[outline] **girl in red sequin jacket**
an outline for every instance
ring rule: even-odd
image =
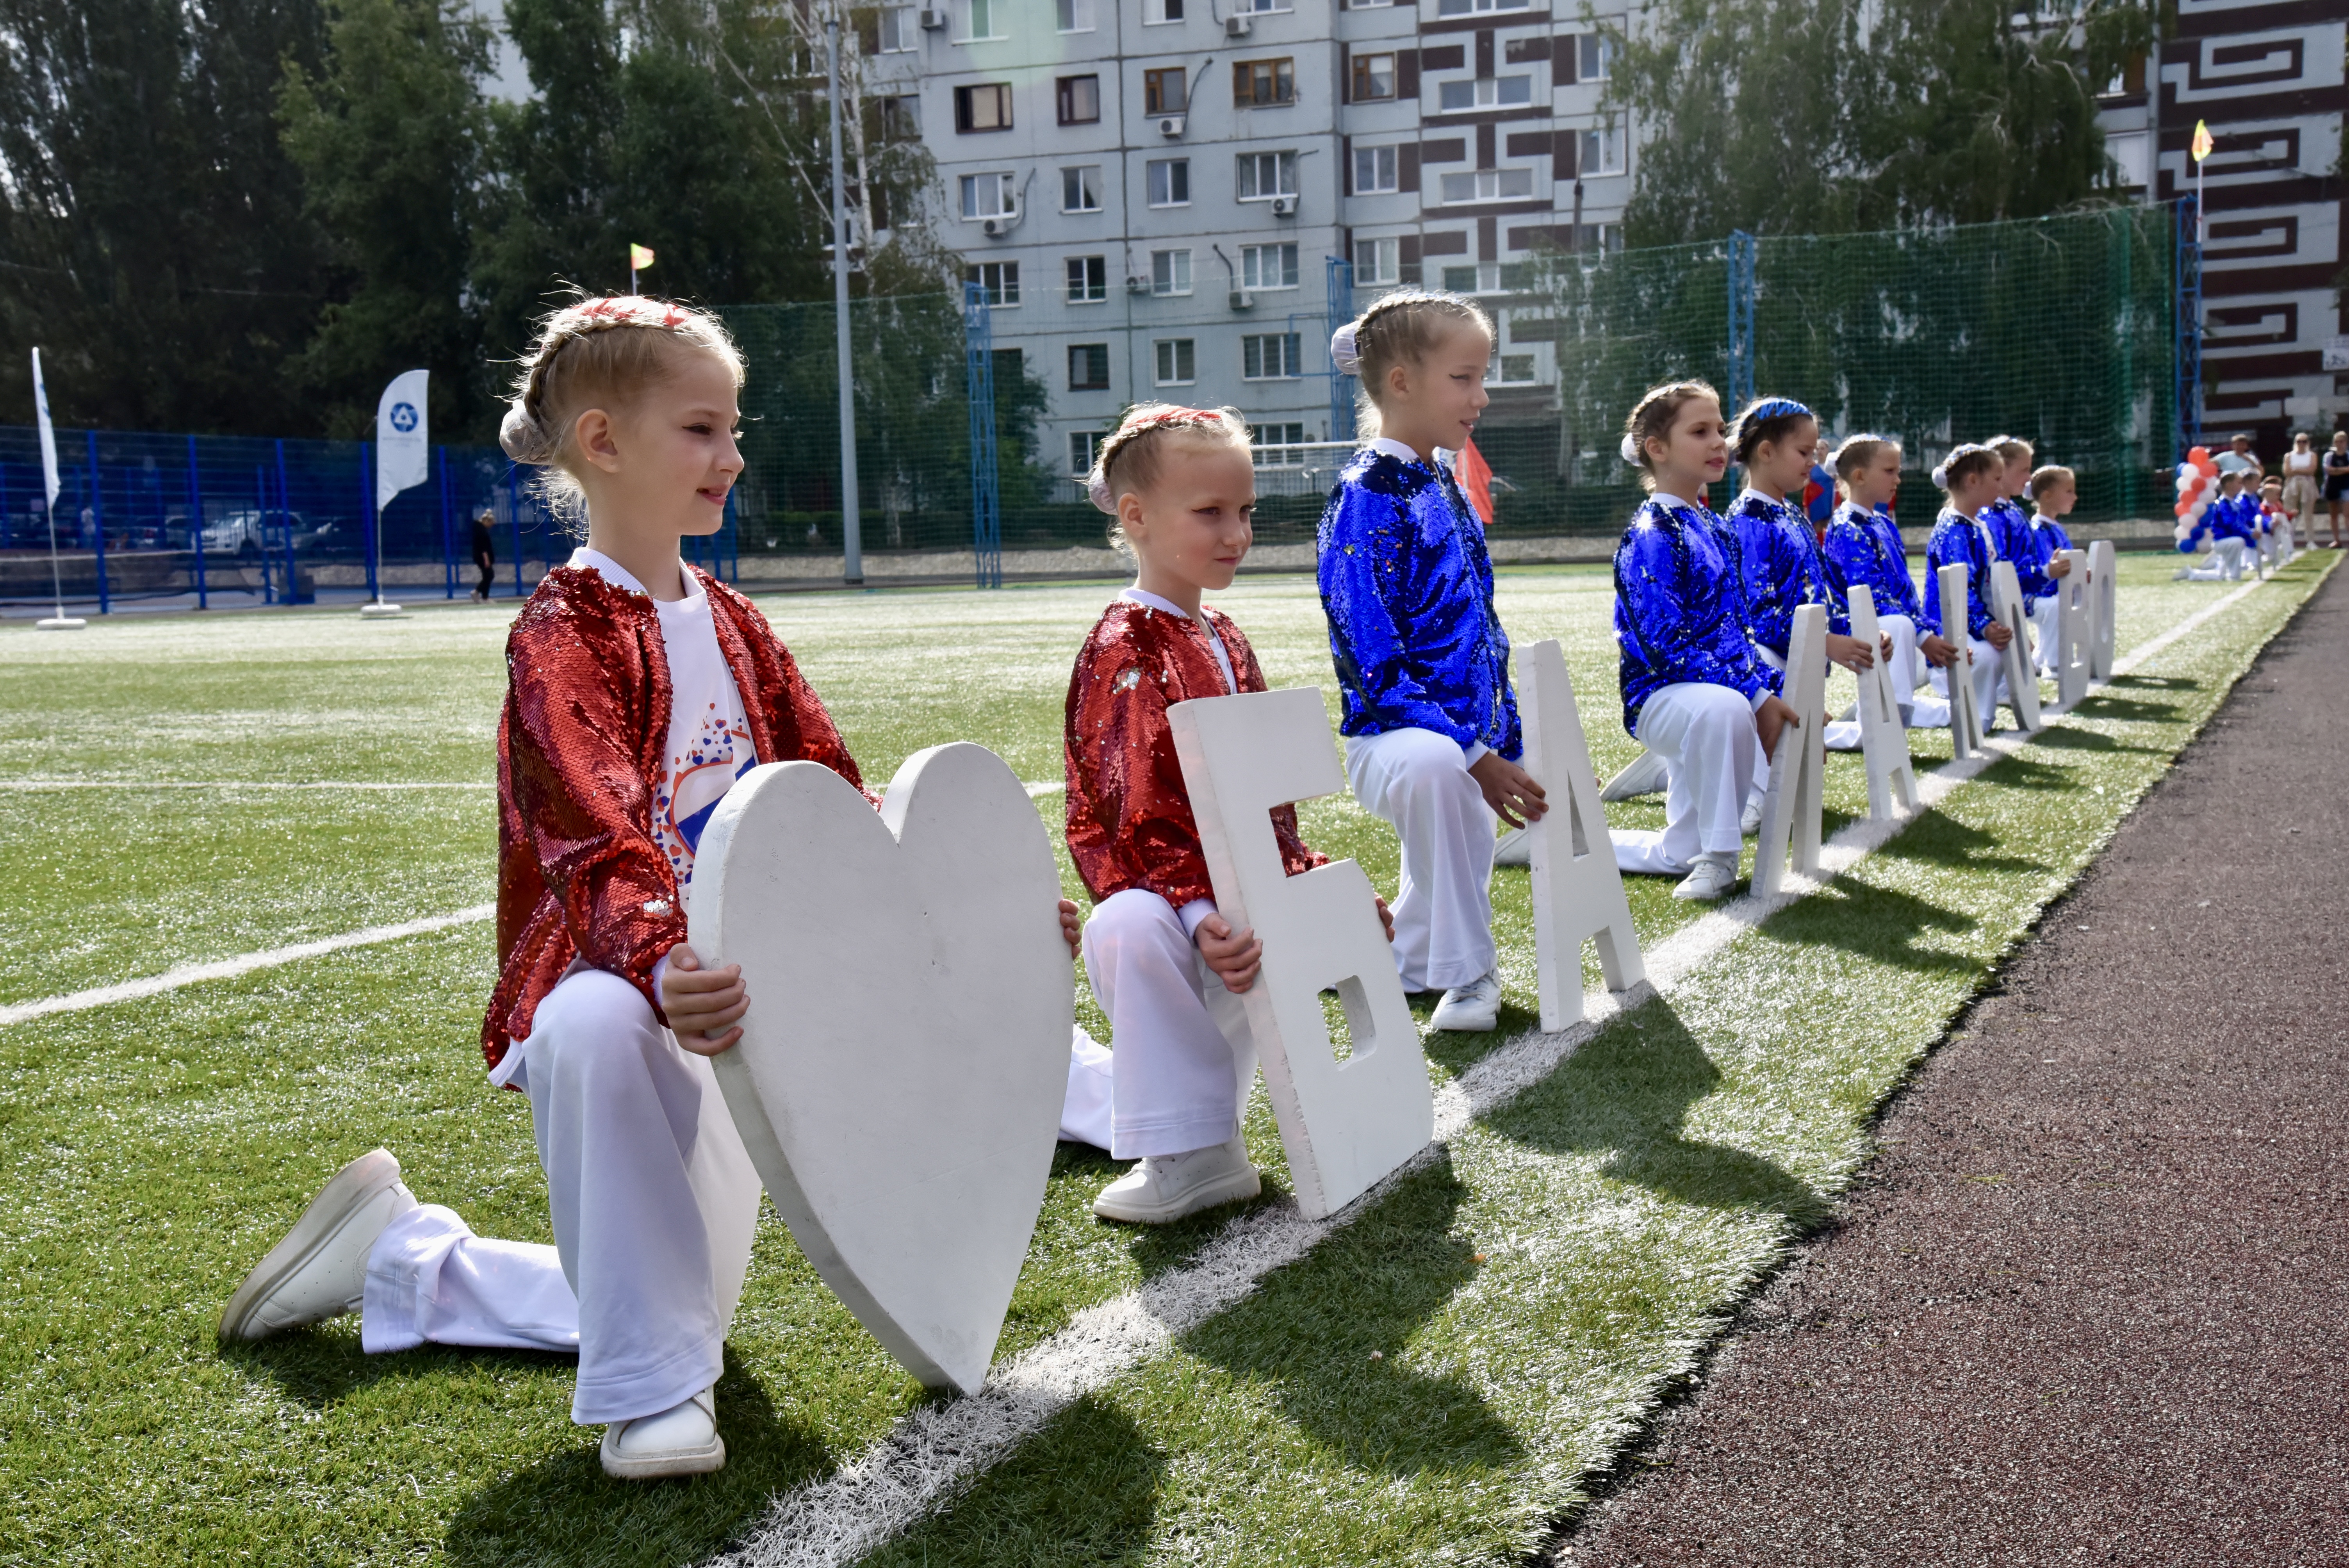
[[[1141,406],[1102,444],[1091,483],[1096,506],[1118,518],[1114,537],[1136,557],[1137,581],[1107,607],[1077,656],[1066,704],[1066,832],[1071,857],[1096,905],[1083,930],[1082,953],[1093,995],[1111,1020],[1112,1053],[1081,1037],[1075,1043],[1063,1130],[1140,1162],[1101,1193],[1094,1212],[1109,1218],[1155,1224],[1258,1193],[1261,1181],[1239,1135],[1239,1115],[1256,1068],[1255,1051],[1239,997],[1256,979],[1262,944],[1219,916],[1166,715],[1175,702],[1267,689],[1252,648],[1229,618],[1199,602],[1202,590],[1227,588],[1252,540],[1254,473],[1247,430],[1235,411]],[[1273,813],[1277,842],[1292,876],[1327,861],[1300,841],[1292,806]]]

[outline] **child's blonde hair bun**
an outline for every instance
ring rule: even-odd
[[[1089,497],[1097,510],[1115,518],[1120,498],[1126,492],[1147,489],[1156,480],[1160,457],[1165,439],[1177,435],[1190,435],[1249,448],[1253,442],[1243,415],[1236,407],[1199,408],[1162,402],[1134,404],[1124,412],[1114,430],[1102,440],[1086,480]],[[1113,525],[1111,531],[1112,544],[1123,545],[1121,531]]]
[[[1340,373],[1359,377],[1358,431],[1366,438],[1378,435],[1377,398],[1388,370],[1399,364],[1418,365],[1447,333],[1462,326],[1475,326],[1491,342],[1497,342],[1497,331],[1490,315],[1473,298],[1444,291],[1400,287],[1382,295],[1352,321],[1333,333],[1330,346],[1333,366]]]
[[[681,348],[713,354],[727,365],[738,389],[747,378],[743,357],[719,317],[693,307],[648,296],[630,295],[579,299],[542,317],[533,344],[519,361],[510,405],[501,423],[500,445],[516,463],[560,467],[564,444],[578,413],[600,401],[626,402],[648,385],[673,375],[676,353]]]

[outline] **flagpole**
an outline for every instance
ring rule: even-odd
[[[88,623],[82,618],[67,616],[64,611],[55,518],[56,502],[61,488],[57,474],[53,424],[47,397],[38,347],[32,349],[32,366],[40,449],[43,460],[47,518],[52,566],[55,615],[36,623],[36,630],[83,630]]]
[[[841,493],[843,538],[843,582],[859,586],[864,581],[855,435],[849,284],[849,229],[843,163],[842,135],[841,26],[836,5],[826,23],[833,251],[833,272],[841,463]]]

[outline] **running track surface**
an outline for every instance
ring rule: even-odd
[[[1886,1117],[1881,1150],[1825,1239],[1744,1314],[1703,1386],[1625,1466],[1620,1488],[1550,1549],[1555,1564],[1970,1565],[2222,1562],[2287,1565],[2349,1563],[2349,964],[2343,935],[2349,869],[2349,594],[2335,576],[2268,650],[2213,721]],[[2116,700],[2158,700],[2158,678],[2115,686]]]

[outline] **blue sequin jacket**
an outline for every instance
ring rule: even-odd
[[[2044,562],[2051,565],[2059,552],[2074,548],[2068,533],[2057,520],[2034,513],[2030,521],[2034,539]],[[2050,578],[2052,593],[2054,580]]]
[[[1946,507],[1938,517],[1926,550],[1927,567],[1919,626],[1929,634],[1943,634],[1939,579],[1940,567],[1961,563],[1967,568],[1966,634],[1980,641],[1992,620],[1986,595],[1992,556],[1979,522]]]
[[[1493,573],[1482,529],[1449,473],[1428,462],[1410,461],[1366,448],[1350,459],[1318,524],[1318,577],[1343,702],[1342,734],[1357,737],[1415,727],[1445,735],[1468,750],[1479,745],[1515,761],[1523,751],[1519,719],[1508,673],[1510,645],[1495,609]]]
[[[1782,689],[1782,676],[1755,655],[1741,620],[1737,562],[1718,520],[1704,507],[1650,499],[1637,510],[1614,554],[1615,627],[1620,652],[1620,683],[1626,730],[1635,737],[1643,705],[1656,691],[1671,685],[1702,683],[1731,686],[1750,701]]]
[[[1848,502],[1838,506],[1829,524],[1825,542],[1825,554],[1829,572],[1843,587],[1868,587],[1878,615],[1904,615],[1915,621],[1920,617],[1918,589],[1907,565],[1904,544],[1894,521],[1887,516]]]
[[[1795,610],[1806,603],[1817,603],[1826,607],[1828,630],[1838,634],[1849,635],[1848,602],[1837,593],[1809,524],[1801,509],[1749,489],[1733,503],[1729,520],[1738,537],[1749,634],[1753,642],[1785,658]]]
[[[2054,593],[2054,583],[2044,572],[2049,560],[2043,542],[2019,502],[2012,498],[2004,498],[1983,509],[1983,519],[1991,523],[1999,558],[2013,562],[2027,609],[2033,602]]]

